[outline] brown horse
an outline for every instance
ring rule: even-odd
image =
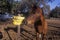
[[[47,33],[47,21],[46,23],[45,19],[43,15],[43,12],[41,8],[34,5],[32,8],[31,14],[28,16],[26,20],[28,25],[33,24],[34,24],[35,29],[37,34],[37,40],[38,40],[38,39],[41,35],[39,34],[42,34],[42,40],[44,40],[45,37]]]

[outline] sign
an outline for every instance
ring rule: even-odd
[[[24,17],[18,16],[14,16],[13,19],[13,24],[16,25],[21,25],[22,21],[26,18]]]

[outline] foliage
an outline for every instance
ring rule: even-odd
[[[21,4],[19,8],[18,9],[23,12],[25,13],[26,9],[28,13],[30,10],[31,12],[31,8],[34,3],[36,6],[40,6],[42,4],[45,9],[47,9],[46,6],[47,6],[46,3],[55,1],[53,0],[24,0],[20,2],[22,3],[19,4]]]
[[[8,2],[10,1],[4,0],[0,0],[0,8],[2,12],[8,11],[9,13],[11,11],[12,5]]]
[[[60,16],[60,7],[57,7],[50,12],[50,17],[55,17],[56,18]]]

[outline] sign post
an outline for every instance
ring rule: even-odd
[[[20,40],[20,26],[22,23],[22,21],[26,18],[21,16],[21,15],[17,16],[14,16],[13,19],[13,24],[17,26],[18,26],[18,40]]]

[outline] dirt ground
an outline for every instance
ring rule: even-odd
[[[0,35],[0,38],[1,40],[36,40],[36,32],[35,32],[35,29],[33,27],[28,27],[26,25],[23,25],[24,27],[21,27],[21,32],[20,35],[18,35],[18,27],[12,24],[12,21],[7,21],[7,22],[0,22],[0,32],[2,32],[2,36]],[[51,40],[59,40],[60,37],[60,34],[59,34],[59,36],[58,36],[58,31],[60,33],[60,31],[59,30],[60,28],[57,28],[60,27],[60,20],[46,19],[47,23],[48,23],[48,33],[47,33],[47,40],[50,40],[51,39]],[[54,33],[54,35],[52,36],[52,34]],[[52,25],[52,26],[49,26],[49,25]],[[57,34],[55,34],[55,31]],[[56,26],[55,28],[54,26]],[[31,25],[30,25],[31,26]],[[52,31],[51,31],[52,30]],[[57,31],[57,32],[56,31]],[[3,36],[3,37],[2,37]]]

